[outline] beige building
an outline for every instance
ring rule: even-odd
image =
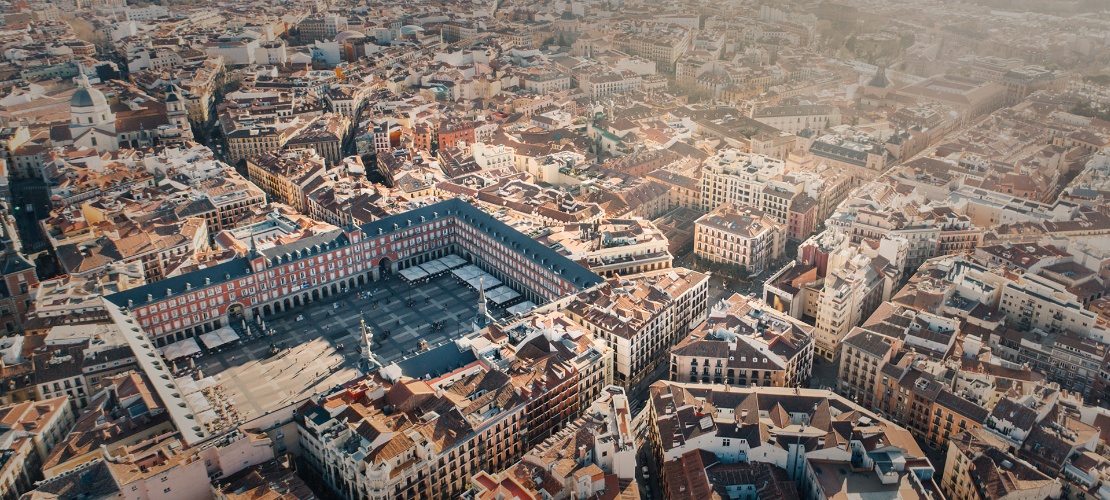
[[[784,161],[762,155],[743,152],[737,149],[727,149],[719,152],[705,162],[701,179],[701,198],[703,211],[710,211],[726,203],[750,206],[762,209],[764,204],[762,200],[765,188],[770,181],[786,173],[786,166]],[[785,222],[784,215],[777,218]]]
[[[343,142],[350,128],[351,119],[341,114],[328,114],[323,117],[317,119],[289,139],[283,146],[289,149],[312,149],[323,158],[328,166],[335,166],[343,159],[342,150]]]
[[[953,500],[1014,500],[1060,498],[1062,490],[1060,481],[1045,474],[1032,465],[1006,451],[1008,445],[988,432],[972,430],[955,435],[949,442],[941,486],[948,499]]]
[[[817,353],[832,362],[839,356],[840,344],[852,329],[870,315],[882,302],[890,297],[893,283],[887,283],[888,275],[876,270],[872,265],[872,260],[862,253],[857,255],[835,267],[831,266],[826,276],[821,294],[817,301],[816,332]]]
[[[315,185],[324,182],[322,176],[327,168],[324,158],[313,150],[302,149],[271,153],[266,153],[247,159],[247,169],[250,180],[268,194],[272,200],[284,203],[303,213],[308,211],[307,195]]]
[[[755,120],[783,131],[793,134],[806,130],[818,132],[828,128],[839,126],[841,122],[841,114],[838,107],[830,105],[799,105],[795,106],[772,106],[760,108],[754,111],[753,116]]]
[[[254,156],[279,150],[284,146],[286,138],[276,129],[272,127],[256,127],[252,128],[240,128],[226,133],[226,141],[228,145],[228,161],[233,164]]]
[[[462,498],[472,500],[501,498],[508,491],[518,500],[538,500],[546,498],[604,498],[615,493],[621,497],[638,493],[636,481],[637,449],[629,402],[622,387],[608,386],[590,405],[582,417],[572,422],[559,432],[527,453],[522,460],[501,473],[485,470],[474,476],[470,489]]]
[[[546,228],[545,234],[536,239],[572,260],[582,263],[592,271],[603,277],[621,276],[670,268],[673,260],[666,237],[651,221],[640,219],[611,219],[598,224],[575,224]]]
[[[324,480],[348,497],[375,500],[418,497],[445,498],[459,494],[465,490],[472,475],[486,469],[499,470],[507,467],[523,454],[526,402],[503,372],[472,367],[429,381],[405,379],[387,386],[373,380],[363,380],[349,389],[312,402],[304,407],[305,418],[298,422],[301,450],[308,462],[313,465]]]
[[[666,352],[706,317],[709,275],[682,268],[674,268],[627,277],[612,278],[604,285],[578,294],[565,308],[566,314],[602,340],[615,351],[614,381],[625,387],[631,387],[640,381],[660,364],[666,362]]]
[[[782,257],[786,238],[786,226],[754,208],[726,203],[695,221],[695,240],[694,251],[698,257],[712,262],[734,265],[751,274],[757,274],[765,270],[776,260]]]
[[[670,380],[745,386],[802,387],[807,386],[812,370],[813,347],[812,334],[813,327],[770,308],[764,303],[735,294],[726,301],[714,306],[706,321],[670,350]]]
[[[34,482],[43,478],[43,464],[56,445],[63,441],[74,421],[74,409],[67,396],[54,398],[35,402],[29,401],[6,406],[0,409],[0,446],[5,450],[4,459],[0,467],[0,495],[4,498],[17,498],[31,489]]]
[[[940,498],[932,464],[907,430],[844,398],[824,390],[768,387],[749,388],[659,381],[651,385],[647,417],[650,448],[660,469],[668,469],[670,463],[695,450],[707,451],[716,462],[727,464],[764,463],[781,470],[800,492],[795,498],[842,500],[869,498],[933,499]],[[697,477],[706,474],[705,468],[689,472]],[[670,484],[664,484],[662,489],[674,491]],[[668,473],[664,480],[674,480]]]

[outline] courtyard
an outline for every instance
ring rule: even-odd
[[[396,275],[356,289],[264,318],[266,330],[273,330],[273,335],[260,335],[257,323],[252,324],[253,338],[243,338],[238,345],[202,356],[195,363],[205,376],[214,376],[235,408],[241,420],[248,420],[351,380],[360,374],[360,318],[364,318],[374,335],[372,349],[383,366],[419,352],[421,339],[432,349],[470,332],[478,307],[478,292],[447,274],[419,283],[409,284]],[[488,312],[497,318],[505,312],[491,305]],[[271,345],[278,347],[278,353],[271,355]]]

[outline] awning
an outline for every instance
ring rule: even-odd
[[[185,398],[194,413],[199,413],[211,408],[211,405],[207,398],[200,392],[186,395]]]
[[[412,267],[401,270],[398,274],[400,274],[403,279],[410,282],[418,280],[428,276],[428,273],[419,266]]]
[[[479,271],[480,274],[467,280],[468,285],[475,290],[479,290],[481,288],[488,291],[501,285],[501,281],[495,277],[483,271]]]
[[[475,279],[479,276],[484,273],[481,269],[473,265],[467,265],[453,270],[452,273],[461,280],[468,282],[472,279]]]
[[[209,409],[196,413],[197,420],[204,424],[216,421],[220,419],[214,410]]]
[[[201,390],[210,388],[218,385],[214,377],[208,376],[196,381],[197,388]]]
[[[181,393],[186,395],[194,393],[201,391],[195,380],[191,377],[187,377],[176,378],[177,385]]]
[[[430,275],[437,275],[442,273],[448,270],[448,267],[442,263],[438,259],[424,264],[423,263],[420,267],[426,271]]]
[[[486,293],[487,300],[488,300],[499,306],[520,297],[520,294],[506,286],[500,286],[491,290]]]
[[[199,337],[201,342],[209,349],[215,348],[236,341],[241,337],[229,327],[222,327],[212,332],[204,333]]]
[[[525,301],[508,308],[507,311],[508,312],[515,315],[521,315],[525,314],[529,312],[537,306],[532,301]]]
[[[169,344],[161,348],[164,357],[168,360],[172,361],[178,359],[195,355],[201,353],[201,349],[197,343],[195,338],[190,337],[183,340]]]
[[[439,259],[437,259],[449,269],[455,269],[466,265],[467,261],[461,257],[455,254],[451,254],[446,256]]]

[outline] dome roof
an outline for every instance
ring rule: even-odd
[[[72,108],[93,107],[108,106],[107,100],[102,92],[91,87],[88,82],[87,77],[83,77],[80,82],[79,87],[72,95],[70,104]]]
[[[341,43],[350,38],[358,39],[359,38],[366,38],[365,34],[359,31],[355,30],[348,30],[340,33],[336,35],[335,40],[336,42]]]

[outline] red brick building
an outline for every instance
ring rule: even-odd
[[[382,273],[391,273],[454,253],[466,258],[520,293],[527,300],[541,304],[602,282],[599,276],[461,200],[453,199],[368,223],[362,227],[339,229],[262,251],[223,264],[110,295],[106,299],[129,310],[158,347],[220,328],[243,316],[268,315],[347,291],[379,278]]]

